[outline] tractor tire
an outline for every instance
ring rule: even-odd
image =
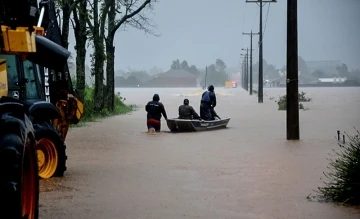
[[[0,117],[0,218],[15,219],[21,219],[25,218],[30,219],[38,219],[39,209],[39,183],[36,148],[36,143],[31,122],[25,114],[23,118],[15,118],[9,114],[5,115],[1,114]]]
[[[62,177],[66,169],[66,162],[67,158],[66,153],[66,146],[62,139],[61,135],[59,133],[55,128],[50,122],[43,122],[39,123],[35,123],[34,126],[35,137],[37,141],[37,152],[38,158],[39,174],[40,178]]]

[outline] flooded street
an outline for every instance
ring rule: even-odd
[[[147,135],[144,106],[152,97],[154,93],[158,93],[167,111],[169,118],[177,117],[178,108],[187,93],[190,103],[198,113],[201,91],[197,89],[117,89],[126,99],[126,103],[139,105],[139,109],[127,115],[112,117],[70,131],[67,138],[68,167],[64,177],[41,180],[40,207],[40,218],[80,219],[84,218],[123,219],[174,219],[178,218],[229,219],[291,219],[299,218],[330,219],[360,219],[360,209],[341,207],[332,204],[309,201],[306,197],[310,194],[315,195],[314,189],[323,184],[321,179],[328,163],[326,159],[333,148],[337,149],[336,130],[354,133],[354,126],[360,130],[360,88],[298,88],[313,100],[303,105],[310,110],[300,111],[300,142],[286,142],[286,111],[277,111],[277,103],[273,102],[286,92],[284,88],[265,89],[264,104],[258,104],[256,95],[250,96],[241,88],[231,89],[216,89],[218,104],[216,110],[220,117],[232,117],[226,129],[206,132],[173,134],[169,133],[165,121],[161,124],[164,132],[156,135]]]

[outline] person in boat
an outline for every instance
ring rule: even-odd
[[[162,115],[167,121],[167,114],[164,105],[160,102],[160,98],[158,94],[154,94],[153,99],[152,101],[149,101],[145,107],[145,109],[147,113],[147,122],[148,132],[152,133],[155,132],[160,132],[161,128],[161,119]]]
[[[214,111],[216,113],[214,110],[214,108],[216,105],[216,96],[214,91],[214,87],[213,85],[209,85],[208,90],[203,93],[202,96],[200,107],[200,115],[201,119],[206,120],[214,120],[213,115]]]
[[[179,115],[178,119],[183,119],[190,120],[194,119],[201,120],[200,116],[197,114],[193,107],[189,105],[189,100],[184,98],[183,105],[179,106]]]

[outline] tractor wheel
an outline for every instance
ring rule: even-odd
[[[66,162],[67,158],[66,153],[66,146],[63,141],[59,133],[51,123],[47,122],[38,123],[34,124],[35,137],[37,141],[37,151],[39,172],[39,176],[42,178],[58,177],[63,176],[66,169]]]
[[[0,137],[0,218],[17,219],[21,219],[25,218],[30,219],[38,219],[39,195],[39,183],[35,137],[29,120],[25,117],[25,123],[30,124],[30,128],[25,126],[24,122],[11,116],[1,116],[0,123],[1,134]]]

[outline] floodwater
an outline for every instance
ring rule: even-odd
[[[131,114],[113,117],[71,130],[67,139],[68,169],[64,177],[41,180],[40,218],[65,218],[142,219],[146,218],[159,219],[194,218],[213,219],[279,219],[311,218],[318,219],[360,219],[360,209],[307,200],[307,196],[316,194],[313,190],[322,185],[323,171],[326,171],[328,153],[337,148],[336,130],[354,133],[354,127],[360,128],[360,88],[300,88],[313,102],[303,103],[308,110],[300,112],[300,141],[286,141],[286,111],[278,111],[275,101],[286,90],[273,88],[265,89],[264,103],[258,105],[256,95],[250,96],[241,88],[227,89],[216,89],[218,102],[216,110],[221,117],[232,117],[227,129],[206,132],[177,134],[169,133],[165,122],[162,123],[164,132],[154,135],[146,134],[144,105],[151,99],[154,93],[158,93],[166,108],[169,117],[176,117],[178,106],[186,96],[198,112],[201,90],[197,89],[118,89],[129,104],[139,104],[139,109]]]

